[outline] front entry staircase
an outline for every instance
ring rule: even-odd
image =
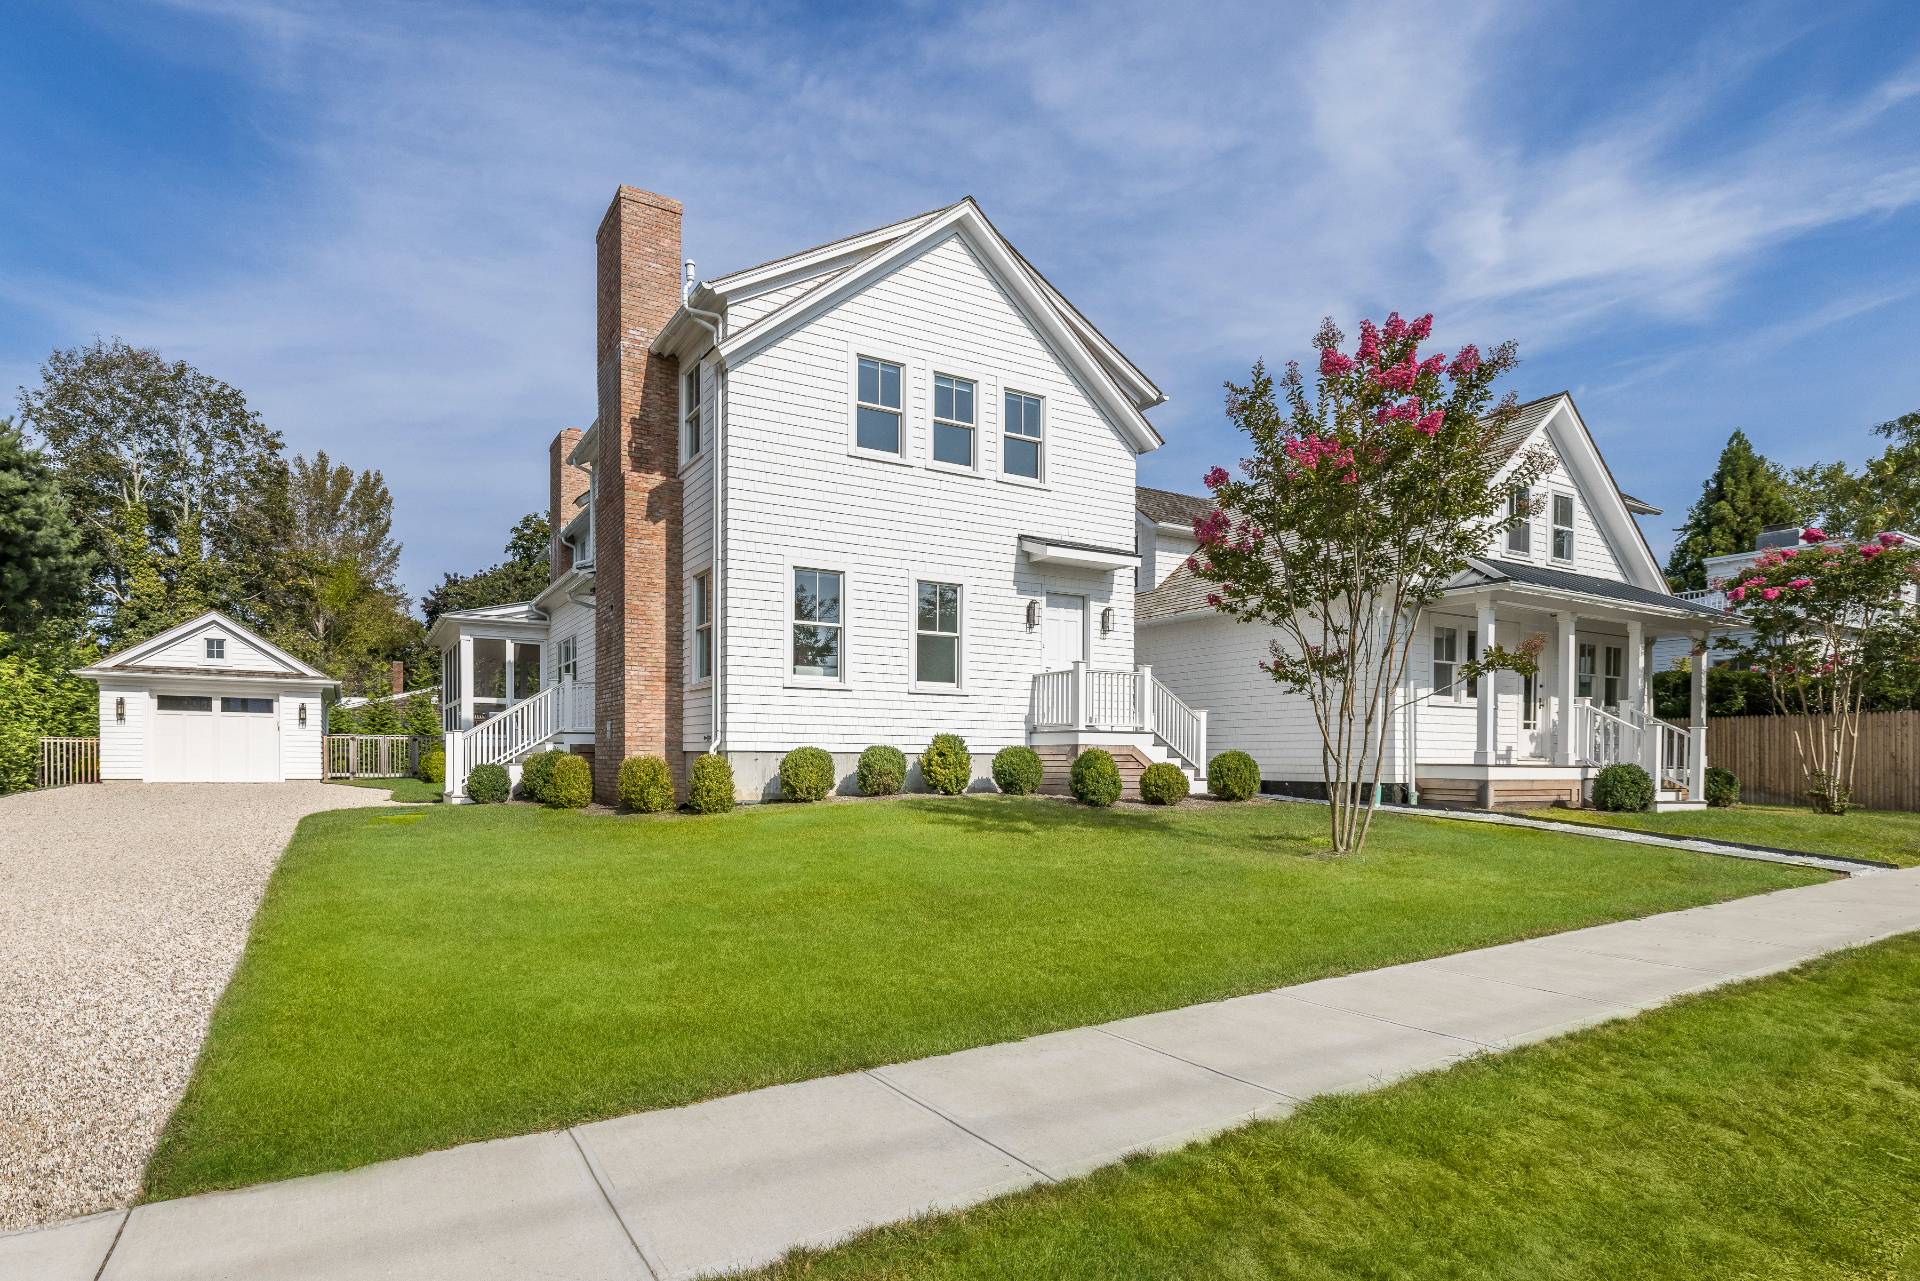
[[[1696,756],[1695,731],[1629,708],[1626,715],[1614,714],[1584,698],[1575,700],[1573,722],[1573,755],[1579,763],[1598,768],[1620,763],[1640,764],[1655,784],[1655,811],[1703,807],[1703,794],[1695,792],[1694,781],[1704,755]]]
[[[511,767],[532,754],[558,745],[563,734],[591,731],[594,700],[591,681],[562,681],[508,706],[504,711],[464,730],[450,731],[443,736],[446,759],[445,796],[452,801],[464,801],[466,781],[474,768],[491,763]]]
[[[1037,673],[1032,680],[1029,714],[1030,739],[1046,770],[1042,791],[1065,790],[1065,773],[1075,755],[1088,746],[1102,746],[1114,755],[1127,790],[1137,791],[1138,776],[1151,764],[1169,761],[1180,768],[1196,791],[1206,789],[1207,710],[1190,708],[1144,666],[1133,668],[1098,668],[1082,662],[1065,669]]]

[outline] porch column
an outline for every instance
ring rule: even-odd
[[[1644,722],[1645,654],[1642,622],[1630,621],[1627,625],[1627,661],[1625,705],[1635,716]]]
[[[1154,730],[1152,699],[1152,670],[1150,665],[1143,665],[1137,668],[1136,691],[1136,724],[1140,730],[1150,732]]]
[[[472,637],[463,632],[459,637],[457,660],[459,664],[460,693],[457,728],[464,730],[473,727],[473,682]]]
[[[1707,655],[1694,655],[1690,670],[1690,719],[1688,761],[1689,800],[1701,801],[1705,799],[1706,744],[1707,722],[1706,680],[1708,668]],[[1703,634],[1694,637],[1696,649],[1705,644],[1708,637]]]
[[[1557,765],[1570,766],[1575,763],[1573,737],[1573,712],[1576,684],[1576,637],[1578,617],[1572,613],[1562,612],[1555,615],[1557,628],[1556,643],[1556,691],[1554,760]]]
[[[1071,720],[1074,729],[1083,729],[1088,727],[1088,717],[1091,710],[1088,695],[1087,663],[1083,660],[1076,660],[1072,666]]]
[[[1498,756],[1498,704],[1495,678],[1497,673],[1488,671],[1477,678],[1478,702],[1476,712],[1476,740],[1475,763],[1485,765],[1496,764]],[[1483,658],[1495,643],[1495,611],[1492,601],[1483,599],[1478,606],[1476,619],[1477,653]]]

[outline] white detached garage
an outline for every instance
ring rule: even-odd
[[[338,683],[218,612],[211,612],[77,672],[99,685],[100,768],[102,781],[195,782],[264,782],[322,778],[323,694]]]

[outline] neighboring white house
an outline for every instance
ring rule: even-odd
[[[915,756],[937,732],[963,735],[984,781],[995,749],[1026,742],[1041,750],[1056,786],[1079,743],[1103,742],[1123,758],[1123,773],[1174,758],[1197,778],[1205,758],[1204,719],[1134,663],[1135,459],[1162,442],[1143,414],[1165,397],[1004,239],[971,199],[701,283],[680,272],[680,205],[653,194],[622,187],[598,233],[599,416],[586,431],[563,431],[548,449],[555,566],[550,587],[532,602],[440,616],[429,636],[442,651],[450,794],[479,762],[513,763],[543,745],[590,754],[602,800],[624,756],[660,753],[679,771],[705,751],[728,755],[743,799],[772,795],[780,756],[803,743],[828,749],[846,776],[865,746],[890,743]]]
[[[1669,637],[1691,650],[1734,621],[1715,608],[1673,595],[1634,518],[1657,510],[1621,493],[1569,394],[1560,393],[1527,403],[1499,445],[1514,459],[1537,447],[1552,450],[1556,468],[1536,486],[1537,514],[1475,560],[1419,619],[1406,681],[1390,720],[1386,779],[1392,794],[1430,803],[1487,806],[1580,803],[1596,769],[1619,760],[1642,763],[1659,782],[1662,807],[1704,803],[1705,713],[1703,676],[1695,681],[1688,727],[1655,720],[1649,707],[1649,647]],[[1180,565],[1141,594],[1136,605],[1139,659],[1187,703],[1211,707],[1210,750],[1238,746],[1254,755],[1269,786],[1311,795],[1320,783],[1320,742],[1305,697],[1283,692],[1257,667],[1275,634],[1216,613],[1204,601],[1209,584]],[[1536,678],[1505,672],[1471,683],[1455,681],[1456,667],[1495,643],[1510,649],[1538,634],[1546,641]],[[1139,508],[1158,545],[1178,516],[1206,510],[1206,500],[1189,498],[1183,511],[1160,491],[1142,491]]]
[[[218,612],[210,612],[146,641],[114,654],[75,674],[95,680],[99,688],[100,773],[102,781],[195,782],[260,782],[322,778],[323,695],[338,683]]]

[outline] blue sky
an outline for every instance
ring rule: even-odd
[[[1222,380],[1305,351],[1317,319],[1435,310],[1439,342],[1518,340],[1521,397],[1570,388],[1625,489],[1669,509],[1642,523],[1660,553],[1734,426],[1784,465],[1871,453],[1870,425],[1920,406],[1920,5],[1563,4],[779,6],[337,4],[288,0],[184,0],[169,4],[32,5],[12,11],[0,95],[0,386],[28,382],[50,349],[113,334],[185,359],[241,387],[292,447],[387,473],[410,588],[493,561],[515,516],[545,503],[544,441],[593,415],[591,235],[616,184],[627,181],[685,201],[688,251],[707,276],[972,194],[1007,235],[1172,395],[1152,416],[1170,444],[1141,462],[1142,482],[1193,491],[1207,465],[1240,453],[1220,410]]]

